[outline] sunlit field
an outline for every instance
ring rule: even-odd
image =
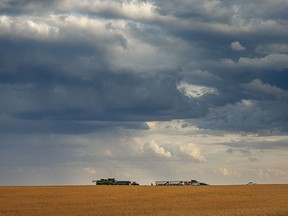
[[[81,216],[92,215],[117,215],[157,215],[161,216],[174,215],[185,215],[190,216],[201,215],[214,215],[229,216],[233,215],[274,216],[288,216],[288,185],[243,185],[241,186],[58,186],[36,187],[0,187],[0,216],[6,216],[23,215],[28,216],[39,215],[43,216],[48,215],[56,215],[69,216],[77,215]]]

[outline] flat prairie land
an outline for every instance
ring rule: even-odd
[[[288,216],[288,185],[243,185],[241,186],[64,186],[0,187],[0,216],[17,216],[21,215],[26,216],[59,216],[84,216],[91,215],[100,216],[104,215],[123,216],[131,215],[140,216],[144,215],[163,216],[171,215],[176,216],[195,216],[199,215],[204,216],[216,215],[223,216],[253,216]]]

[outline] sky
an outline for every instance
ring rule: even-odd
[[[0,0],[0,185],[90,185],[94,179],[113,177],[119,180],[137,181],[141,184],[149,184],[158,180],[189,180],[194,179],[211,184],[245,184],[251,181],[264,184],[288,183],[288,27],[288,0],[176,0],[81,0]]]

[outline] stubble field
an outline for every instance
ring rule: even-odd
[[[231,216],[235,215],[252,216],[288,216],[288,185],[244,185],[242,186],[154,186],[64,186],[28,187],[0,187],[0,216],[14,216],[19,215],[32,216],[36,215],[46,216],[51,215],[55,216],[59,215],[63,216],[110,215],[116,216],[121,215],[125,216],[134,215],[140,216],[144,215],[163,216],[171,215],[175,216],[179,215],[183,216],[212,215]]]

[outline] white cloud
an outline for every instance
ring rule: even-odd
[[[41,20],[34,20],[24,16],[25,17],[13,17],[7,16],[3,15],[5,16],[0,16],[0,35],[14,36],[27,38],[40,39],[52,39],[58,36],[59,32],[59,28],[56,26],[51,25],[40,19]]]
[[[69,0],[63,0],[58,3],[58,9],[66,11],[84,11],[92,13],[109,13],[123,18],[135,20],[148,20],[152,19],[156,16],[155,9],[157,7],[150,2],[146,2],[136,0],[128,1],[108,1],[98,0],[94,1],[86,0],[82,1],[74,0],[73,1]]]
[[[144,145],[144,151],[149,153],[150,152],[154,154],[155,156],[167,158],[171,158],[172,156],[172,154],[168,151],[162,146],[161,146],[153,140],[150,141]]]
[[[216,169],[216,174],[226,177],[232,177],[241,178],[239,177],[243,176],[243,171],[246,170],[240,167],[235,167],[233,170],[233,167],[228,167],[230,168],[224,167],[220,167],[220,169],[219,167],[217,171]]]
[[[187,155],[192,158],[192,159],[197,161],[200,162],[206,162],[206,158],[205,157],[201,151],[195,144],[189,143],[188,144],[184,144],[180,145],[179,149],[181,154]]]
[[[239,43],[241,42],[236,41],[231,43],[231,48],[236,51],[244,51],[246,48]]]
[[[217,89],[209,87],[197,85],[188,84],[188,83],[182,81],[177,85],[177,89],[185,95],[185,96],[194,98],[198,98],[206,94],[218,94],[218,93]]]
[[[84,15],[70,14],[66,15],[58,14],[54,14],[40,17],[38,16],[0,16],[0,36],[7,36],[13,38],[28,38],[36,40],[42,40],[49,41],[53,40],[64,41],[76,41],[80,43],[89,43],[92,47],[96,46],[100,47],[105,45],[105,50],[116,49],[119,47],[124,48],[127,46],[127,41],[126,37],[131,37],[128,35],[127,22],[123,20],[117,20],[113,21],[104,19],[92,18]]]
[[[243,99],[245,100],[241,100],[240,104],[243,105],[243,106],[248,108],[253,106],[253,101],[251,100],[247,100]]]
[[[131,1],[122,3],[121,7],[121,11],[123,15],[125,15],[130,18],[139,19],[150,19],[154,17],[155,16],[155,12],[154,12],[156,8],[151,2],[142,2],[137,0],[133,0]]]

